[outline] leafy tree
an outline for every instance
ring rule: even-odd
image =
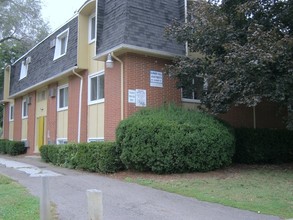
[[[49,28],[47,23],[42,20],[41,13],[41,0],[0,0],[0,90],[2,91],[3,85],[3,81],[4,69],[7,64],[11,64],[19,57],[27,51],[32,47],[38,42],[48,35]],[[2,113],[0,110],[0,117],[2,120]]]
[[[178,78],[178,86],[188,90],[193,90],[190,80],[198,76],[206,78],[209,85],[208,90],[204,90],[202,101],[214,114],[228,111],[231,106],[242,104],[249,106],[255,106],[263,100],[273,101],[287,107],[289,112],[288,127],[293,128],[293,33],[293,0],[224,0],[221,4],[216,1],[194,1],[189,9],[187,22],[174,21],[171,25],[166,28],[166,32],[169,37],[175,37],[180,44],[187,42],[190,50],[190,56],[177,58],[174,64],[167,67],[167,71]]]

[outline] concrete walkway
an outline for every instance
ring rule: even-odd
[[[87,220],[87,210],[86,189],[95,189],[102,190],[103,196],[104,220],[198,220],[274,220],[281,219],[277,217],[264,215],[251,212],[200,201],[178,195],[157,190],[131,183],[127,183],[100,175],[73,170],[66,169],[57,167],[41,162],[40,158],[32,157],[18,157],[14,158],[6,157],[0,155],[0,173],[10,177],[29,189],[33,195],[40,196],[41,192],[41,176],[48,174],[50,187],[50,198],[52,202],[56,204],[60,220]],[[34,170],[32,176],[30,170]],[[19,164],[13,165],[16,161]]]

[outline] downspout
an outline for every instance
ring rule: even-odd
[[[114,51],[113,53],[112,51],[111,56],[119,62],[120,62],[121,66],[121,120],[125,119],[124,118],[124,66],[123,61],[119,59],[119,58],[114,55]]]
[[[81,131],[81,114],[82,98],[83,82],[83,77],[75,71],[77,70],[75,69],[78,69],[77,65],[73,70],[73,72],[76,76],[80,78],[80,84],[79,99],[79,106],[78,121],[78,143],[80,143]]]

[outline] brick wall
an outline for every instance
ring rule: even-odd
[[[147,107],[161,106],[165,103],[180,103],[181,97],[180,90],[176,90],[176,81],[165,74],[163,80],[163,88],[153,87],[150,86],[150,70],[163,72],[166,63],[167,64],[171,62],[164,59],[131,53],[127,53],[120,57],[124,64],[124,106],[124,113],[123,117],[125,118],[137,111],[141,109],[141,107],[137,107],[132,103],[128,103],[128,90],[142,89],[147,91]],[[120,80],[121,74],[120,63],[115,60],[113,69],[105,68],[105,140],[115,140],[115,131],[121,119],[121,78]]]
[[[27,139],[29,144],[29,148],[28,149],[27,154],[33,154],[35,149],[35,132],[36,114],[36,92],[34,92],[28,95],[30,98],[31,102],[32,103],[28,105],[28,124]]]
[[[22,98],[17,98],[16,100],[15,98],[14,111],[14,124],[13,139],[17,141],[21,141],[22,123]]]
[[[284,120],[287,114],[286,109],[280,107],[275,103],[266,102],[262,102],[256,106],[255,111],[255,116],[256,128],[271,128],[282,129],[286,127]],[[247,127],[254,128],[253,111],[253,107],[238,106],[232,108],[225,114],[220,114],[219,117],[230,124],[235,127]]]
[[[46,137],[47,135],[47,143],[56,143],[57,129],[57,83],[55,83],[48,86],[49,90],[52,89],[56,91],[56,96],[54,97],[50,97],[49,95],[47,102],[47,122],[45,132]]]
[[[80,78],[74,75],[69,77],[69,92],[68,113],[68,141],[71,142],[77,142],[78,140],[78,133],[79,105],[80,83]],[[83,89],[82,99],[81,130],[81,137],[80,141],[82,142],[86,142],[87,140],[87,91],[88,91],[87,87],[88,75],[86,71],[80,74],[83,76]]]

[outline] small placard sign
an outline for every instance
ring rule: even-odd
[[[150,71],[150,86],[153,87],[158,87],[162,88],[163,86],[163,74],[162,72],[154,71]]]

